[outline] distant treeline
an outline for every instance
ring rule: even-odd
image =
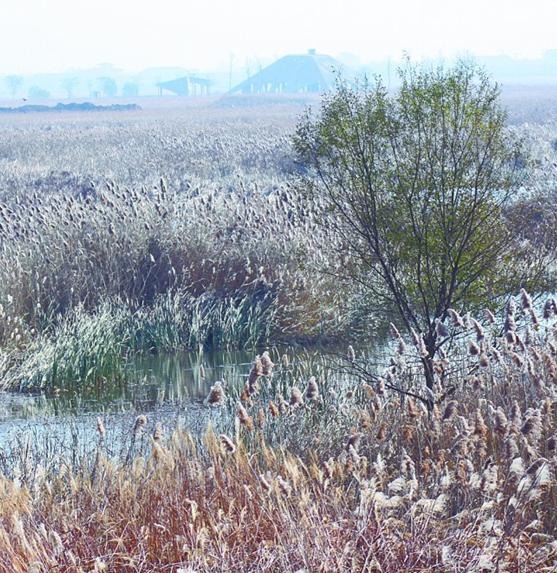
[[[63,112],[84,111],[88,112],[111,111],[137,111],[142,109],[138,104],[124,104],[102,105],[97,105],[87,102],[83,103],[71,103],[67,104],[59,103],[55,106],[39,105],[26,105],[15,107],[0,107],[0,113],[24,113],[47,112]]]

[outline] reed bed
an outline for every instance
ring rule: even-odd
[[[203,573],[223,572],[548,573],[557,570],[557,366],[556,301],[533,303],[527,292],[510,302],[500,321],[491,312],[474,318],[453,312],[438,334],[447,340],[435,362],[436,386],[426,389],[420,361],[421,340],[404,341],[396,329],[383,359],[368,359],[362,334],[376,328],[361,292],[336,281],[331,239],[315,221],[323,212],[297,193],[291,181],[297,170],[287,145],[288,120],[275,122],[234,118],[215,124],[152,121],[139,129],[133,116],[116,125],[76,120],[72,138],[66,122],[34,126],[35,139],[16,121],[3,129],[11,143],[0,150],[0,388],[62,388],[67,384],[110,384],[126,378],[125,359],[132,353],[215,347],[254,348],[272,341],[321,341],[339,337],[354,344],[332,366],[317,353],[302,361],[273,352],[257,355],[243,385],[217,380],[186,426],[179,412],[162,411],[84,419],[90,430],[68,424],[58,436],[56,424],[19,436],[0,450],[0,573],[86,572]],[[545,226],[522,231],[525,241],[543,244],[552,265],[554,155],[546,145],[555,128],[514,126],[543,140],[532,182],[533,200],[523,208],[539,209]],[[36,160],[26,165],[23,149]],[[536,190],[546,203],[535,203]]]
[[[373,330],[374,323],[359,306],[356,289],[344,288],[317,272],[328,258],[327,249],[331,242],[315,224],[320,210],[297,193],[292,185],[299,167],[295,165],[289,139],[300,108],[279,107],[254,113],[215,108],[123,114],[119,116],[15,117],[0,126],[0,359],[0,388],[40,388],[112,377],[118,379],[127,356],[134,352],[157,352],[205,348],[251,348],[268,343],[322,341],[362,329]]]
[[[154,189],[133,190],[110,183],[87,198],[61,194],[47,199],[36,194],[14,205],[0,204],[0,339],[3,387],[45,387],[65,381],[108,376],[107,363],[113,364],[115,377],[127,353],[135,351],[165,351],[183,348],[255,347],[270,341],[325,340],[356,329],[358,320],[365,329],[373,325],[362,312],[353,312],[358,293],[335,287],[333,279],[317,272],[328,258],[324,236],[315,223],[315,211],[292,189],[284,186],[267,193],[241,186],[225,192],[214,185],[173,193],[162,180]]]
[[[557,567],[557,480],[557,345],[555,329],[556,304],[552,298],[538,311],[524,292],[519,303],[511,302],[500,325],[490,313],[477,318],[453,316],[455,326],[446,323],[447,339],[453,347],[436,365],[437,387],[428,394],[419,366],[419,354],[411,342],[403,348],[397,335],[384,366],[370,365],[363,352],[351,348],[333,371],[264,353],[256,358],[242,388],[232,388],[216,380],[204,404],[208,414],[219,413],[201,438],[140,414],[128,429],[128,454],[114,455],[103,419],[96,422],[96,444],[89,458],[33,472],[33,478],[23,479],[21,471],[2,477],[0,488],[0,571],[160,571],[187,572],[245,571],[458,572],[551,572]]]
[[[377,331],[378,311],[356,285],[341,284],[338,279],[340,262],[334,254],[335,242],[316,221],[325,216],[320,206],[297,194],[295,180],[301,167],[295,163],[289,140],[301,107],[277,106],[248,111],[207,108],[94,117],[85,115],[54,118],[12,118],[0,127],[0,388],[34,388],[107,377],[110,363],[116,380],[129,353],[141,351],[154,352],[183,348],[254,347],[271,342],[317,342],[361,337]],[[534,156],[528,194],[508,218],[516,234],[536,255],[529,264],[553,268],[555,245],[553,213],[556,180],[553,117],[543,124],[524,122],[536,112],[513,101],[514,130],[527,137]],[[98,330],[100,339],[112,340],[119,354],[95,344],[76,349],[80,339],[89,340]],[[523,225],[527,216],[537,223],[531,227]]]
[[[110,179],[128,187],[155,186],[163,173],[171,188],[182,191],[194,184],[219,181],[223,187],[236,186],[239,176],[243,181],[257,182],[262,188],[279,183],[296,168],[290,150],[290,134],[303,105],[286,107],[278,106],[245,110],[227,110],[216,107],[146,110],[138,114],[63,114],[47,117],[37,115],[15,116],[3,119],[0,128],[0,198],[13,202],[15,197],[25,197],[34,192],[44,195],[67,193],[74,195],[86,193]]]

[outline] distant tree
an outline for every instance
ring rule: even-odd
[[[229,88],[228,86],[229,92],[232,88],[232,81],[233,71],[234,59],[235,57],[232,51],[229,55],[229,69],[228,80]]]
[[[139,94],[139,87],[137,83],[132,81],[127,81],[124,85],[122,89],[122,92],[125,97],[137,97]]]
[[[74,91],[76,87],[79,83],[79,79],[76,77],[65,77],[61,83],[63,88],[66,92],[67,98],[70,99],[74,97]]]
[[[39,87],[39,86],[34,85],[30,87],[28,91],[28,95],[29,99],[50,99],[51,95],[49,91]]]
[[[12,98],[15,98],[18,92],[23,84],[23,77],[19,75],[8,75],[5,79],[8,89]]]
[[[446,338],[439,334],[439,321],[445,321],[450,308],[462,309],[480,306],[492,297],[504,294],[512,287],[507,272],[518,255],[503,216],[520,184],[517,158],[521,156],[521,145],[506,128],[506,115],[499,102],[499,89],[480,68],[471,63],[460,61],[454,68],[429,70],[408,64],[400,70],[401,87],[391,96],[380,80],[351,87],[340,80],[335,91],[324,98],[317,118],[310,111],[298,125],[295,144],[299,157],[309,170],[304,186],[324,200],[331,215],[326,221],[336,232],[352,265],[344,264],[339,272],[342,276],[363,285],[378,308],[396,310],[404,327],[410,332],[415,331],[424,343],[422,358],[427,386],[431,388],[434,382],[433,361]]]
[[[102,92],[105,97],[111,97],[111,98],[116,96],[118,91],[116,82],[113,78],[109,77],[103,77],[98,80]]]

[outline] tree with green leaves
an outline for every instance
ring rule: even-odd
[[[339,79],[335,90],[324,97],[318,116],[309,110],[299,123],[294,142],[300,161],[306,166],[305,186],[325,202],[329,215],[324,221],[336,234],[347,262],[341,266],[341,274],[364,287],[378,308],[397,312],[404,327],[422,340],[422,358],[427,386],[432,388],[434,359],[447,337],[439,335],[450,308],[472,309],[507,291],[512,239],[503,216],[519,187],[523,160],[521,145],[506,127],[506,115],[500,103],[500,90],[479,67],[470,62],[460,61],[454,67],[429,69],[408,63],[399,70],[400,88],[391,95],[379,79],[351,86]]]

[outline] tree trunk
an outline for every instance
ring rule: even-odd
[[[435,332],[427,334],[424,338],[424,343],[428,352],[428,356],[422,358],[426,386],[433,394],[435,379],[434,367],[433,366],[436,349],[436,336]],[[428,405],[428,409],[431,411],[434,405],[433,397],[429,396],[427,397]]]

